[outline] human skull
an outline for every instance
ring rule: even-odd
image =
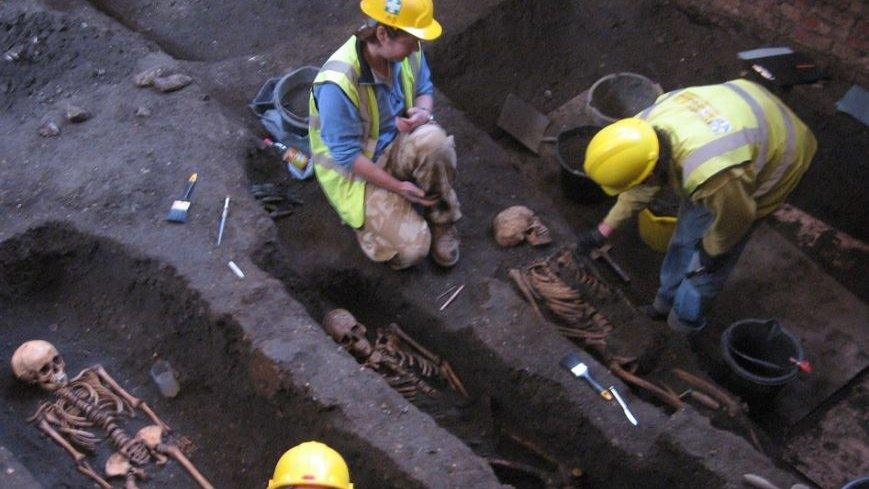
[[[345,309],[338,308],[328,312],[323,321],[323,328],[332,338],[357,358],[363,360],[367,359],[372,353],[372,347],[366,336],[367,329],[363,324],[359,323],[353,315]]]
[[[526,240],[534,246],[544,245],[551,242],[549,230],[531,210],[524,206],[517,205],[508,208],[500,212],[493,220],[493,225],[496,242],[503,247],[515,246]]]
[[[22,381],[32,384],[38,383],[44,390],[53,391],[67,384],[68,378],[65,372],[65,363],[58,351],[51,343],[41,340],[33,340],[26,342],[19,346],[12,356],[11,365],[15,376]]]

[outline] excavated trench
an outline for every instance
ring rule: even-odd
[[[316,321],[334,306],[347,308],[372,330],[395,322],[420,343],[450,362],[472,396],[462,400],[441,383],[444,398],[416,405],[397,403],[402,415],[430,417],[480,456],[529,465],[544,478],[555,479],[558,466],[583,469],[580,487],[722,487],[736,479],[735,470],[771,467],[769,461],[737,438],[710,428],[707,419],[688,409],[668,418],[660,409],[632,396],[642,427],[630,432],[620,411],[607,407],[557,366],[558,357],[577,348],[537,323],[505,278],[504,268],[526,263],[530,255],[492,253],[486,224],[505,202],[517,199],[508,186],[516,186],[516,176],[467,140],[480,134],[465,128],[463,147],[474,155],[465,161],[466,218],[460,226],[466,239],[462,264],[447,275],[429,266],[399,275],[364,261],[312,182],[295,188],[306,202],[290,218],[278,222],[279,241],[266,243],[253,257],[259,267],[280,280]],[[0,244],[0,326],[4,331],[0,357],[7,358],[19,343],[41,333],[56,342],[73,372],[99,362],[133,394],[147,400],[186,441],[192,461],[219,487],[259,487],[288,442],[336,434],[343,421],[321,402],[306,398],[303,388],[290,382],[273,398],[260,395],[253,371],[257,353],[233,317],[210,314],[208,305],[171,268],[62,225],[48,225]],[[609,42],[628,32],[643,31],[660,46],[655,30],[666,14],[656,10],[657,2],[613,1],[602,7],[576,2],[527,2],[507,0],[464,31],[451,34],[428,50],[439,88],[481,127],[500,139],[494,122],[506,93],[515,92],[545,112],[555,108],[607,73],[630,69],[660,81],[665,73],[673,86],[697,78],[723,78],[721,66],[679,72],[678,54],[664,64],[645,58],[635,45]],[[15,446],[16,454],[47,488],[81,478],[66,455],[24,422],[45,394],[0,376],[0,393],[8,407],[0,413],[0,445]],[[343,437],[339,449],[351,462],[356,487],[422,487],[420,483],[395,466],[398,455],[365,438],[369,420],[352,419],[363,427]],[[201,39],[186,43],[136,22],[137,2],[90,2],[180,59],[205,60],[251,52],[266,38],[220,51]],[[168,360],[180,374],[181,394],[175,399],[162,399],[146,372],[157,357]],[[428,302],[451,281],[469,284],[465,293],[444,317]],[[259,154],[249,161],[248,175],[251,182],[286,180],[283,170]],[[496,464],[498,479],[521,488],[540,487],[541,478]],[[155,473],[154,486],[187,487],[187,477],[174,463]],[[697,26],[688,25],[676,35],[674,52],[691,53]],[[615,382],[602,365],[589,360],[608,384]],[[469,188],[488,173],[496,176],[494,183]],[[327,369],[332,365],[312,357],[311,368]],[[354,379],[346,379],[348,391],[360,394]],[[524,189],[536,198],[550,188]],[[534,65],[518,71],[515,63],[532,60]],[[299,339],[286,337],[284,347]]]
[[[665,90],[702,80],[721,80],[740,69],[736,59],[713,63],[689,62],[701,54],[696,43],[714,44],[707,49],[730,49],[752,41],[749,37],[739,38],[726,31],[716,31],[711,39],[709,25],[699,25],[673,5],[652,0],[619,0],[601,3],[560,0],[549,2],[527,2],[520,0],[510,0],[501,3],[487,15],[463,31],[431,45],[428,50],[436,85],[442,90],[483,129],[498,137],[505,134],[494,127],[507,93],[512,93],[547,114],[589,87],[602,76],[623,71],[635,72],[666,84]]]
[[[366,338],[374,346],[378,331],[394,323],[425,349],[450,363],[470,396],[465,398],[441,377],[419,377],[438,391],[430,396],[418,389],[410,403],[433,418],[437,424],[457,437],[478,455],[488,461],[501,482],[522,489],[563,487],[581,482],[582,470],[568,462],[560,463],[552,456],[552,452],[527,439],[517,420],[510,418],[507,408],[491,395],[487,379],[475,374],[486,360],[480,356],[481,347],[465,333],[447,332],[439,318],[415,304],[412,299],[393,292],[384,293],[385,284],[380,280],[351,269],[314,269],[306,279],[288,278],[294,274],[263,255],[265,265],[290,284],[295,296],[301,299],[312,318],[323,318],[329,310],[340,307],[349,310],[361,324],[367,327]],[[517,372],[507,365],[498,365],[497,374],[517,378]],[[420,370],[411,365],[408,369],[418,374]]]
[[[70,375],[100,363],[124,389],[145,401],[175,430],[169,441],[176,442],[216,487],[262,487],[278,457],[291,443],[339,432],[340,420],[298,391],[283,390],[269,399],[256,392],[256,379],[250,377],[258,360],[234,319],[210,314],[208,305],[169,267],[146,257],[134,256],[117,244],[89,236],[61,224],[50,224],[30,231],[0,244],[0,358],[8,359],[19,344],[32,339],[49,339],[64,357]],[[0,396],[4,407],[0,412],[0,445],[14,447],[14,454],[44,487],[89,487],[67,454],[25,421],[49,395],[37,388],[20,383],[7,368],[0,376]],[[354,460],[354,479],[364,487],[377,487],[385,481],[397,487],[419,487],[418,483],[398,471],[379,450],[351,434],[339,434],[345,455]],[[167,360],[177,372],[181,391],[176,398],[162,398],[147,371],[157,359]],[[177,463],[171,462],[163,467],[145,466],[152,479],[145,487],[196,487]],[[105,442],[89,460],[99,473],[110,452]],[[132,435],[147,422],[141,412],[136,418],[121,424]]]

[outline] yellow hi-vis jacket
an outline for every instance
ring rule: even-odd
[[[674,161],[680,174],[681,187],[686,195],[691,195],[710,178],[729,168],[749,162],[754,178],[752,195],[757,204],[757,218],[764,217],[776,209],[792,191],[808,168],[817,146],[814,136],[805,124],[775,96],[756,83],[740,79],[722,84],[688,88],[663,94],[654,105],[637,115],[670,134]]]
[[[379,139],[380,119],[374,83],[359,83],[364,70],[370,75],[370,70],[361,55],[362,42],[352,35],[323,65],[314,81],[314,85],[331,82],[338,86],[358,109],[363,128],[361,144],[362,154],[372,159]],[[353,175],[351,171],[336,164],[321,137],[320,118],[312,89],[309,101],[309,137],[315,174],[330,203],[344,222],[354,228],[360,228],[364,223],[364,207],[365,181]],[[413,97],[416,91],[415,83],[421,61],[421,53],[418,49],[401,63],[401,81],[407,109],[413,106]]]
[[[744,80],[735,80],[724,84],[687,88],[662,95],[655,104],[636,116],[667,132],[670,137],[673,154],[673,180],[682,196],[705,206],[716,216],[703,238],[703,245],[707,252],[714,255],[722,253],[739,241],[754,221],[772,213],[793,190],[808,167],[818,144],[809,129],[779,99],[757,84]],[[622,193],[603,221],[612,228],[618,227],[649,204],[660,187],[648,182]]]

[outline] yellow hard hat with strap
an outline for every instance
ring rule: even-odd
[[[285,452],[278,461],[273,475],[268,484],[268,489],[278,489],[299,486],[310,486],[334,489],[353,489],[353,485],[350,481],[349,471],[346,463],[339,453],[326,445],[315,441],[310,441],[298,445]]]
[[[592,139],[587,147],[584,164],[584,172],[609,195],[616,195],[628,190],[644,181],[654,168],[659,156],[659,142],[651,124],[644,120],[636,118],[627,118],[615,122],[601,129]]]
[[[371,18],[379,22],[402,30],[420,39],[431,40],[438,38],[442,32],[442,26],[433,18],[433,0],[361,0],[360,5],[362,11]]]

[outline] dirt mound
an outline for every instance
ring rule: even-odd
[[[89,71],[95,83],[116,83],[130,74],[137,59],[146,53],[145,49],[133,46],[128,41],[128,37],[103,27],[95,26],[74,17],[47,12],[23,12],[8,9],[0,12],[0,50],[3,60],[0,64],[0,106],[6,111],[24,99],[34,97],[37,102],[51,102],[56,99],[66,97],[79,90],[76,85],[63,83],[72,72]]]

